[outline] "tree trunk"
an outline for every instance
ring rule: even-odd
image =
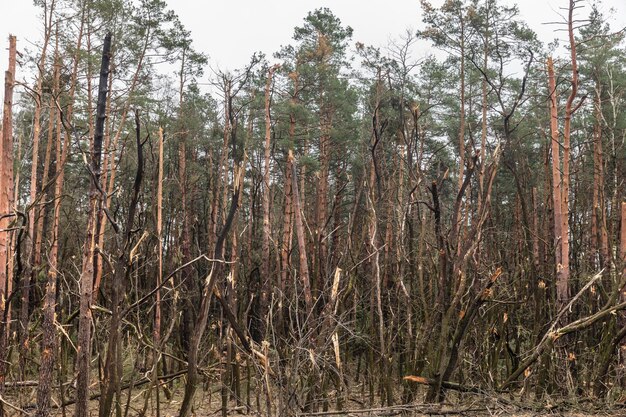
[[[54,183],[54,192],[55,200],[51,232],[51,242],[48,257],[49,263],[46,284],[46,292],[44,298],[44,305],[42,330],[44,334],[42,345],[42,357],[39,375],[39,381],[37,393],[37,404],[36,417],[42,417],[50,415],[49,407],[51,394],[52,379],[57,343],[55,323],[56,295],[56,289],[58,273],[58,248],[59,244],[62,195],[64,179],[64,169],[70,146],[70,131],[66,129],[64,143],[61,142],[61,115],[52,97],[50,108],[50,119],[56,114],[56,177]],[[85,20],[83,14],[77,42],[73,68],[70,84],[69,103],[67,114],[67,122],[71,122],[73,110],[73,101],[77,79],[79,58]],[[52,135],[49,131],[48,148],[46,152],[46,169],[50,158],[49,152],[52,145]],[[43,232],[43,221],[40,217],[39,231],[37,237],[41,239]],[[51,354],[43,354],[47,349]],[[44,178],[48,177],[44,169]],[[49,124],[50,132],[53,125]]]
[[[292,184],[293,206],[295,216],[295,225],[298,243],[299,259],[299,267],[300,277],[302,284],[302,290],[304,293],[304,297],[307,315],[311,313],[313,307],[308,265],[306,242],[306,238],[304,232],[301,207],[298,186],[298,179],[293,152],[289,149],[288,162],[291,166],[292,172]],[[299,299],[299,290],[297,293]]]
[[[80,280],[80,300],[79,325],[77,343],[77,383],[75,417],[87,417],[89,413],[88,405],[90,380],[91,338],[92,312],[91,314],[92,291],[94,276],[94,266],[93,262],[97,235],[96,229],[101,186],[100,182],[101,172],[101,162],[102,144],[106,114],[107,84],[109,73],[111,42],[111,34],[107,33],[104,40],[101,64],[97,105],[92,157],[90,170],[91,182],[89,197],[88,223],[86,228],[87,232],[83,250],[83,262]]]
[[[157,223],[156,227],[158,243],[158,268],[156,280],[157,289],[161,286],[163,274],[163,232],[162,224],[163,194],[164,158],[164,143],[163,130],[160,126],[159,131],[159,143],[158,150],[159,154],[158,167],[157,200]],[[155,354],[153,366],[154,378],[159,374],[159,364],[161,353],[161,294],[160,288],[155,295],[155,307],[154,322],[153,337],[155,349]],[[157,383],[155,396],[156,396],[157,417],[160,417],[159,388]],[[157,381],[155,378],[155,385]]]
[[[621,205],[621,210],[619,246],[619,258],[621,262],[622,270],[622,278],[620,282],[624,282],[626,279],[626,201],[623,201]],[[626,329],[626,311],[620,311],[618,318],[618,328],[622,329]],[[626,302],[626,285],[620,289],[619,296],[620,303]],[[622,344],[620,349],[623,351],[626,345]],[[626,359],[622,358],[622,364],[626,364]]]
[[[49,410],[51,395],[51,391],[52,375],[54,367],[54,359],[57,347],[57,341],[55,325],[56,296],[57,286],[56,255],[56,251],[54,255],[55,261],[54,269],[50,268],[47,275],[43,307],[43,318],[42,331],[43,335],[41,347],[41,353],[39,375],[39,384],[37,390],[37,417],[46,417],[51,414]],[[64,164],[64,160],[61,154],[60,132],[57,133],[57,154],[58,168],[57,179],[63,180],[62,172]],[[56,198],[54,220],[56,227],[53,231],[52,239],[56,240],[58,231],[59,205],[61,200],[59,189],[59,194],[55,194]],[[58,68],[55,68],[55,85],[57,91],[58,89]],[[57,113],[56,108],[50,110],[50,117],[51,121],[55,119],[53,115]],[[27,302],[29,291],[24,291],[23,302]],[[22,306],[22,315],[24,315],[28,309],[27,304]],[[43,215],[43,209],[40,214]],[[55,252],[57,247],[55,243]],[[28,274],[25,278],[28,280]],[[52,253],[50,257],[52,259]]]
[[[549,57],[547,63],[549,83],[551,144],[552,154],[552,195],[554,227],[555,260],[557,280],[556,281],[558,308],[561,308],[567,301],[569,292],[568,287],[568,277],[563,265],[564,259],[563,248],[562,241],[567,238],[563,228],[564,224],[563,219],[563,203],[562,199],[563,193],[563,183],[560,164],[561,161],[560,142],[558,123],[558,100],[556,88],[556,82],[552,57]]]
[[[113,395],[119,391],[123,375],[121,373],[122,364],[120,329],[122,317],[121,312],[121,302],[125,288],[125,283],[129,280],[131,265],[131,243],[134,220],[139,200],[139,194],[143,177],[143,159],[142,144],[140,134],[140,125],[139,114],[135,113],[137,157],[137,167],[131,200],[129,205],[126,223],[124,229],[123,240],[120,245],[113,279],[111,300],[112,312],[102,387],[103,394],[100,399],[100,406],[99,413],[100,417],[109,417],[112,406]],[[122,398],[118,398],[118,408]]]
[[[6,358],[7,350],[7,332],[8,324],[6,320],[8,308],[7,303],[7,289],[8,281],[12,279],[7,273],[8,260],[11,255],[11,235],[8,229],[11,222],[13,206],[13,126],[12,116],[13,90],[15,82],[16,58],[16,36],[9,35],[9,66],[5,74],[5,84],[3,108],[2,135],[0,139],[0,270],[0,397],[4,392],[5,381],[7,366]],[[0,404],[0,417],[4,416],[3,404]]]
[[[566,103],[565,111],[563,141],[563,168],[561,204],[562,208],[562,229],[561,250],[562,268],[557,279],[557,285],[559,289],[557,293],[558,302],[560,303],[569,301],[569,280],[570,276],[569,255],[570,251],[569,234],[569,195],[570,173],[570,143],[571,123],[572,115],[578,109],[573,103],[576,97],[578,89],[578,72],[576,50],[576,43],[573,31],[573,13],[575,6],[575,0],[570,0],[569,5],[568,31],[569,37],[572,73],[570,94]]]
[[[262,262],[260,299],[261,307],[261,334],[264,339],[267,337],[266,332],[266,326],[268,311],[271,266],[270,249],[270,183],[271,119],[270,107],[272,79],[274,72],[279,68],[276,64],[269,69],[265,89],[265,130],[264,153],[263,185],[262,200],[263,223],[262,244]]]
[[[36,202],[38,181],[37,180],[37,173],[39,162],[39,149],[40,125],[42,102],[42,85],[45,69],[46,54],[49,41],[51,36],[52,22],[55,1],[53,0],[50,6],[50,10],[44,8],[44,18],[49,17],[44,23],[44,41],[38,65],[38,72],[35,90],[35,106],[33,118],[33,142],[29,200],[31,205],[29,214],[28,231],[24,249],[25,268],[21,288],[21,301],[19,323],[19,330],[20,368],[23,372],[25,362],[24,358],[27,352],[28,328],[30,304],[30,290],[33,280],[33,274],[37,272],[39,265],[40,257],[33,256],[33,248],[36,237],[36,231],[35,222],[37,215],[43,220],[43,211]],[[58,90],[58,72],[55,65],[54,83],[55,95]],[[55,63],[57,58],[58,41],[57,39],[55,51]],[[54,120],[51,112],[50,121]],[[43,176],[42,183],[46,180]]]
[[[127,117],[131,103],[131,99],[138,84],[148,44],[148,40],[151,32],[148,26],[144,38],[144,44],[129,88],[127,94],[127,98],[122,111],[119,124],[111,145],[109,128],[107,130],[105,140],[105,157],[103,163],[103,185],[108,182],[108,186],[106,190],[107,199],[103,199],[104,208],[107,209],[111,206],[111,200],[114,190],[117,167],[114,156],[117,149],[120,137],[124,130]],[[98,262],[95,266],[94,302],[97,298],[103,274],[103,262]],[[99,222],[98,243],[98,247],[102,248],[104,244],[104,240],[107,222],[103,219],[103,212],[101,212]],[[111,72],[115,73],[115,64],[112,56],[111,61]],[[107,101],[107,112],[110,110],[111,96]],[[109,81],[109,85],[112,86],[113,78],[112,76]],[[109,165],[110,167],[110,177],[109,174]]]
[[[457,191],[460,193],[463,186],[464,179],[465,159],[465,140],[464,142],[466,124],[465,105],[466,86],[465,81],[465,21],[462,15],[459,19],[460,27],[460,100],[459,129],[459,169],[457,183]],[[461,235],[463,220],[463,211],[462,208],[455,212],[454,224],[453,226],[456,236],[460,237]],[[461,239],[459,238],[454,244],[456,244],[458,249]]]

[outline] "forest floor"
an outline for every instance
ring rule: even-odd
[[[532,417],[544,416],[565,417],[589,417],[626,416],[626,404],[620,403],[605,404],[597,403],[588,399],[572,400],[549,398],[540,402],[529,399],[524,401],[514,400],[507,396],[493,396],[451,393],[448,397],[448,402],[441,405],[424,404],[417,401],[410,404],[389,406],[369,405],[358,396],[350,396],[340,412],[331,407],[326,411],[304,412],[294,415],[304,417],[416,416],[476,417],[491,416]],[[197,390],[193,417],[219,417],[221,413],[221,399],[218,383],[205,389]],[[35,387],[21,388],[18,393],[10,388],[6,393],[5,401],[15,407],[5,406],[8,416],[22,416],[34,414],[36,391]],[[144,415],[149,417],[158,415],[155,402],[152,398],[143,414],[146,390],[137,388],[129,394],[128,390],[124,391],[122,405],[118,415],[129,417]],[[265,410],[265,393],[252,391],[249,396],[246,394],[238,406],[234,400],[229,403],[228,416],[261,416],[267,414],[256,410]],[[161,391],[159,411],[160,417],[177,417],[182,399],[182,385],[176,384],[168,400]],[[74,415],[74,406],[59,407],[59,402],[55,401],[53,417],[69,417]],[[91,416],[98,416],[98,400],[94,400],[90,402]],[[278,415],[292,417],[291,413],[275,413],[274,417]]]

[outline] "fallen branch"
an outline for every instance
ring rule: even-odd
[[[509,377],[501,386],[500,389],[503,390],[510,386],[523,372],[539,358],[542,353],[553,346],[554,342],[565,335],[585,329],[589,327],[605,317],[618,311],[626,309],[626,301],[612,307],[606,308],[590,316],[582,318],[551,332],[537,345],[532,355],[525,360]]]
[[[144,376],[141,380],[127,383],[120,388],[122,390],[126,390],[132,387],[135,388],[147,384],[153,380],[149,378]],[[174,373],[157,377],[157,380],[162,381],[168,381],[179,378],[187,373],[187,368]],[[64,407],[75,404],[76,400],[72,399],[65,402],[61,405],[57,405],[55,408]],[[98,399],[101,395],[101,393],[97,393],[90,396],[89,400],[94,400]]]
[[[603,269],[591,278],[581,290],[571,299],[567,305],[563,307],[556,317],[548,330],[541,340],[541,342],[551,334],[556,326],[567,311],[570,311],[571,307],[573,306],[574,302],[580,298],[584,292],[600,278],[601,278],[604,271]]]
[[[35,380],[27,380],[23,381],[9,381],[5,383],[6,388],[14,388],[31,387],[35,387],[39,385],[39,381]],[[67,382],[63,384],[63,386],[67,386],[72,384],[69,382]],[[55,388],[59,388],[59,385],[56,385]]]
[[[376,413],[376,415],[382,415],[382,413],[391,413],[398,414],[404,412],[419,412],[420,414],[435,415],[444,415],[461,414],[469,412],[485,412],[486,408],[470,408],[444,409],[430,405],[423,405],[399,405],[386,407],[362,409],[339,410],[318,412],[304,413],[297,414],[298,417],[311,416],[351,415],[355,414]]]
[[[447,381],[442,381],[441,384],[442,388],[448,389],[460,392],[464,392],[486,394],[485,391],[477,387],[471,387],[465,386],[455,382]],[[402,379],[420,384],[429,386],[437,384],[437,380],[435,379],[418,376],[408,375]]]
[[[0,403],[1,403],[14,410],[24,414],[29,415],[30,413],[25,410],[18,407],[10,403],[3,398],[1,394],[0,396]]]

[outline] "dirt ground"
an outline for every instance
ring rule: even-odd
[[[343,411],[328,410],[305,413],[276,413],[279,404],[274,401],[272,417],[283,416],[337,417],[346,416],[418,416],[475,417],[490,416],[533,417],[539,416],[588,417],[626,416],[626,404],[606,404],[594,403],[586,399],[577,400],[545,400],[540,403],[523,403],[504,397],[491,397],[468,395],[458,395],[449,397],[450,402],[442,405],[422,404],[418,403],[386,407],[378,405],[369,406],[356,397],[351,397],[342,407]],[[193,417],[204,417],[221,416],[221,399],[218,384],[197,391]],[[32,415],[34,411],[35,397],[36,392],[34,387],[15,392],[9,389],[4,397],[5,401],[16,407],[15,409],[5,405],[8,416],[17,416]],[[264,393],[252,390],[249,398],[242,399],[243,405],[238,405],[232,400],[229,405],[228,416],[260,416],[268,414],[257,410],[265,410],[265,398]],[[131,391],[129,399],[127,391],[123,395],[123,403],[120,410],[123,417],[140,416],[145,403],[145,391],[139,388]],[[161,417],[177,417],[182,397],[182,386],[176,386],[169,400],[161,392],[159,412]],[[74,412],[73,404],[61,409],[57,399],[54,417],[72,417]],[[155,400],[150,399],[145,415],[149,417],[157,415]],[[98,401],[91,401],[92,416],[98,416]],[[244,405],[250,400],[250,409]]]

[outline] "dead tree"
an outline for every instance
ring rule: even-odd
[[[16,36],[9,35],[9,66],[5,74],[5,84],[3,108],[2,133],[0,140],[0,397],[4,391],[7,362],[5,361],[7,344],[7,314],[9,310],[7,303],[7,284],[12,277],[8,276],[7,268],[9,259],[11,255],[11,241],[10,224],[12,216],[13,194],[13,132],[12,115],[13,91],[15,82],[16,60]],[[0,417],[4,416],[3,404],[0,404]]]
[[[91,314],[92,291],[94,276],[94,257],[96,248],[98,211],[102,188],[100,180],[101,174],[101,160],[104,125],[106,117],[106,107],[111,45],[111,33],[108,33],[105,37],[103,46],[96,113],[96,121],[93,141],[91,165],[88,169],[90,180],[89,205],[87,221],[87,232],[83,250],[83,260],[80,281],[80,305],[77,347],[77,372],[78,370],[75,417],[86,417],[90,414],[88,408],[90,377],[92,312]]]
[[[572,73],[570,82],[571,89],[566,103],[563,130],[562,159],[559,155],[560,146],[559,139],[556,83],[554,77],[554,71],[552,59],[548,58],[548,69],[549,81],[551,129],[553,160],[553,192],[555,240],[557,246],[556,255],[557,306],[561,307],[569,300],[569,280],[570,276],[569,257],[569,195],[570,173],[570,148],[571,122],[573,114],[582,105],[582,100],[574,105],[578,90],[578,73],[576,47],[573,24],[573,17],[576,1],[570,0],[568,16],[568,32],[570,48],[571,69]]]

